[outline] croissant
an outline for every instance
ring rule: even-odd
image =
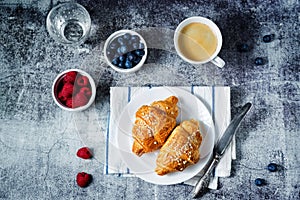
[[[178,171],[183,171],[187,167],[198,162],[200,157],[199,147],[200,147],[202,141],[202,137],[199,128],[199,122],[193,119],[185,121],[183,121],[180,125],[175,128],[167,140],[165,144],[161,148],[156,161],[156,167],[155,172],[159,175],[164,175],[171,172]]]
[[[160,148],[165,142],[167,138],[170,134],[176,125],[176,118],[178,114],[178,108],[177,106],[178,98],[174,96],[171,96],[164,100],[154,102],[149,105],[144,105],[140,107],[136,113],[136,119],[134,125],[132,129],[132,135],[134,140],[132,148],[132,152],[139,156],[145,153],[151,152]]]

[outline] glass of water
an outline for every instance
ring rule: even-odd
[[[79,4],[75,3],[62,3],[52,8],[47,17],[46,23],[47,29],[51,37],[57,41],[63,44],[77,45],[83,43],[88,36],[91,26],[91,22],[90,15],[84,7]]]

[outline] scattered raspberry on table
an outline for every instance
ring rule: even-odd
[[[90,174],[83,172],[79,172],[81,173],[78,173],[76,177],[76,181],[78,186],[83,188],[88,186],[92,181],[92,176]]]
[[[87,147],[83,147],[78,150],[76,155],[81,158],[85,159],[89,159],[93,157],[92,154],[91,150]]]

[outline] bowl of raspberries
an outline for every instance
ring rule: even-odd
[[[145,41],[141,35],[134,31],[130,30],[120,30],[116,32],[109,36],[104,45],[104,56],[106,61],[109,65],[111,67],[115,70],[119,72],[126,73],[131,73],[136,71],[140,69],[146,60],[148,51],[147,50],[147,46]]]
[[[69,69],[59,74],[54,81],[52,88],[52,95],[55,102],[59,107],[65,110],[70,111],[81,111],[87,109],[94,101],[96,94],[96,88],[95,83],[92,77],[87,73],[82,70],[78,69]]]

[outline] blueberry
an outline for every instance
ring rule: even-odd
[[[135,42],[135,43],[132,44],[132,46],[134,50],[139,49],[139,44]]]
[[[118,67],[121,68],[125,68],[125,62],[120,62],[119,64],[118,62]]]
[[[132,47],[132,40],[127,40],[126,43],[126,45],[130,47],[131,45]]]
[[[115,49],[116,49],[118,45],[117,44],[114,40],[112,43],[111,41],[111,45],[110,43],[109,48],[114,50]]]
[[[278,165],[274,163],[270,163],[267,167],[270,172],[274,172],[278,170],[277,166]]]
[[[130,51],[127,55],[127,59],[130,61],[131,61],[135,60],[136,56],[132,53]]]
[[[112,61],[112,64],[116,66],[119,64],[119,59],[118,58],[114,58]]]
[[[135,42],[139,42],[139,36],[137,35],[132,35],[131,38],[131,40]]]
[[[260,186],[264,185],[265,184],[265,180],[260,178],[256,178],[258,179],[255,179],[255,185]]]
[[[127,33],[123,35],[123,37],[125,40],[129,40],[131,38],[131,34]]]
[[[136,57],[136,59],[132,62],[136,64],[137,64],[141,61],[141,57]]]
[[[271,42],[271,38],[270,35],[266,35],[264,36],[263,37],[263,41],[266,43]]]
[[[141,41],[139,44],[139,48],[142,49],[146,48],[145,47],[145,46]]]
[[[124,45],[123,44],[120,48],[120,52],[123,54],[127,53],[128,51],[127,47]]]
[[[135,49],[135,54],[138,56],[143,57],[141,56],[145,55],[145,53],[144,49],[137,49],[136,51]]]
[[[272,41],[273,41],[273,40],[275,36],[274,34],[269,34],[271,35],[267,35],[263,36],[263,42],[268,43]]]
[[[117,40],[120,45],[124,45],[124,41],[125,42],[123,37],[118,37],[118,39]]]
[[[126,56],[124,55],[122,55],[118,57],[119,61],[124,62],[126,60]]]
[[[120,46],[117,50],[117,52],[120,56],[121,55],[123,54]]]
[[[250,49],[249,45],[244,43],[245,44],[242,44],[238,46],[238,50],[241,52],[248,52]]]
[[[125,65],[126,68],[132,68],[132,62],[128,60],[126,60]]]
[[[264,62],[263,58],[259,57],[258,56],[255,60],[255,64],[258,65],[263,65],[264,63]]]

